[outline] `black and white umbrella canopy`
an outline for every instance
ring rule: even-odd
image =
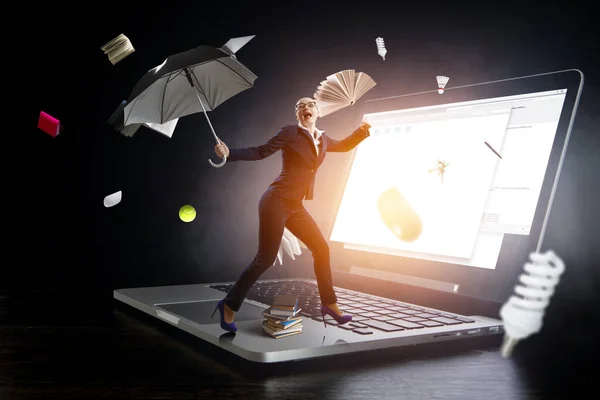
[[[125,118],[124,125],[139,123],[148,123],[163,124],[171,120],[199,112],[211,111],[233,96],[253,86],[257,76],[241,63],[231,54],[222,49],[206,46],[200,46],[190,50],[170,56],[160,65],[147,72],[135,86],[128,99],[128,103],[125,109]]]

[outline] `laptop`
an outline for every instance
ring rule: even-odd
[[[115,299],[242,358],[259,363],[277,363],[444,341],[448,342],[504,333],[498,311],[509,297],[531,251],[544,251],[542,244],[547,221],[583,85],[583,74],[578,70],[567,70],[456,87],[447,86],[441,95],[438,90],[364,101],[360,114],[371,126],[371,136],[349,154],[340,196],[330,196],[333,223],[327,228],[332,258],[332,273],[340,309],[354,316],[353,321],[341,326],[319,312],[320,303],[316,281],[310,277],[258,280],[236,316],[237,333],[233,334],[221,330],[217,314],[210,315],[234,282],[219,282],[189,285],[114,289]],[[276,339],[263,332],[263,314],[278,293],[296,295],[302,318],[302,333]]]

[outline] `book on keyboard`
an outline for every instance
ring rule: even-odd
[[[280,320],[266,315],[265,319],[264,324],[274,330],[287,330],[291,328],[291,327],[295,327],[302,326],[302,317],[300,316],[291,318],[288,320]]]
[[[268,309],[263,311],[262,315],[265,318],[263,322],[263,329],[266,333],[275,338],[280,338],[302,333],[302,316],[297,314],[301,311],[298,307],[298,300],[295,296],[289,295],[279,295],[274,297],[273,305]]]
[[[298,311],[298,300],[296,296],[290,295],[277,295],[274,299],[271,309],[270,313],[274,315],[287,316],[294,316]]]
[[[298,325],[288,329],[276,329],[266,324],[266,320],[263,324],[263,330],[267,333],[274,338],[281,338],[290,336],[302,333],[302,326]]]
[[[339,328],[362,335],[372,334],[376,331],[381,332],[397,332],[405,330],[416,330],[475,323],[475,319],[451,312],[421,306],[394,299],[378,297],[343,289],[337,289],[338,307],[346,313],[353,315],[353,320],[350,324],[339,325]],[[277,299],[279,293],[294,293],[292,302],[288,301],[285,305],[297,304],[295,314],[291,316],[272,314],[272,308],[264,310],[262,315],[265,319],[275,323],[275,327],[282,328],[286,325],[285,321],[293,321],[296,316],[322,322],[323,320],[319,309],[320,303],[318,288],[316,283],[299,281],[274,282],[268,281],[264,282],[258,281],[249,293],[247,298],[267,305],[282,302]],[[215,285],[214,288],[227,293],[233,285]],[[264,331],[270,334],[274,325],[263,322]],[[294,333],[286,329],[280,329],[279,337],[284,334]],[[296,327],[301,324],[294,325],[290,323],[289,328]]]
[[[293,314],[289,315],[284,315],[278,314],[273,312],[273,306],[268,309],[263,311],[262,313],[263,317],[268,318],[269,318],[281,321],[288,321],[296,317],[301,310],[299,307]]]

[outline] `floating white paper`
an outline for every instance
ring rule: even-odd
[[[146,123],[142,124],[149,128],[170,138],[171,138],[176,127],[178,120],[178,118],[173,119],[173,120],[166,122],[162,124],[152,123]]]
[[[238,51],[244,46],[252,39],[256,36],[254,35],[250,35],[252,36],[248,36],[235,38],[230,39],[221,49],[225,51],[235,57],[234,54]]]
[[[119,191],[105,197],[104,200],[104,206],[107,208],[112,207],[120,203],[122,199],[122,193],[123,192]]]

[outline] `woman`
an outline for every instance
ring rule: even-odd
[[[329,137],[316,127],[316,121],[319,116],[318,105],[314,99],[306,97],[298,100],[295,106],[298,124],[283,127],[280,132],[266,143],[256,147],[229,149],[223,141],[215,146],[215,153],[222,158],[226,156],[229,161],[242,161],[261,160],[282,149],[282,171],[261,197],[259,204],[259,244],[256,256],[243,272],[226,297],[219,302],[213,314],[219,309],[221,315],[220,324],[224,330],[235,332],[234,313],[238,311],[249,290],[256,281],[275,261],[285,227],[302,242],[312,252],[314,260],[314,268],[321,301],[321,313],[329,315],[335,319],[338,324],[345,324],[353,318],[349,315],[344,315],[338,308],[331,276],[329,247],[317,225],[303,205],[303,199],[312,200],[316,170],[323,162],[326,152],[348,152],[370,135],[367,124],[363,124],[349,136],[339,141]]]

